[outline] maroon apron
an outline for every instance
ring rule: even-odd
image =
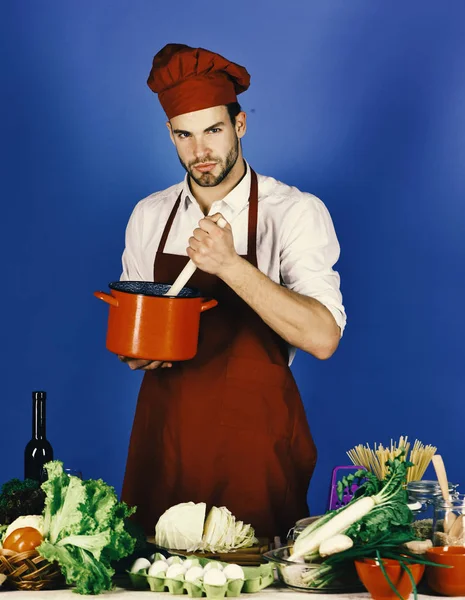
[[[308,515],[307,490],[315,465],[317,454],[297,387],[288,364],[288,352],[285,342],[230,288],[221,279],[198,269],[187,285],[199,288],[203,295],[217,299],[219,306],[201,315],[198,354],[191,360],[172,364],[172,368],[160,368],[145,373],[138,400],[130,442],[122,495],[123,501],[138,507],[135,518],[151,536],[157,521],[163,512],[171,506],[183,502],[206,502],[208,506],[226,506],[236,518],[252,525],[258,536],[284,536],[297,520]],[[164,248],[181,200],[180,194],[166,224],[155,259],[154,280],[161,283],[172,283],[188,261],[188,257],[164,253]],[[256,267],[258,189],[256,173],[252,172],[249,207],[247,260]]]

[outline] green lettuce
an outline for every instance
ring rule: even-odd
[[[125,520],[136,510],[118,501],[114,489],[101,480],[83,480],[66,474],[60,461],[53,461],[46,464],[48,479],[41,485],[45,493],[44,524],[44,540],[37,549],[40,554],[50,562],[58,562],[67,584],[75,586],[75,591],[81,594],[97,594],[111,589],[114,572],[110,562],[116,561],[132,553],[135,545],[135,539],[125,530]]]

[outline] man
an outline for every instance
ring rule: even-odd
[[[237,95],[248,88],[250,80],[247,70],[208,50],[169,43],[155,56],[147,85],[157,94],[168,119],[168,131],[187,175],[183,182],[146,198],[136,206],[127,227],[122,279],[172,283],[190,258],[198,267],[188,285],[218,300],[218,307],[202,315],[198,353],[193,360],[177,363],[121,358],[133,369],[145,369],[132,432],[122,496],[128,503],[138,505],[138,521],[151,533],[160,515],[175,503],[191,501],[226,507],[239,519],[252,524],[259,536],[285,535],[296,520],[308,514],[306,494],[317,456],[299,393],[288,365],[298,347],[320,359],[328,359],[336,349],[345,323],[338,275],[332,268],[339,255],[339,247],[329,213],[319,199],[268,177],[257,176],[242,157],[241,138],[246,134],[246,116],[237,103]],[[217,223],[221,217],[227,222],[223,230]]]

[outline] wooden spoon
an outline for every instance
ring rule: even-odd
[[[444,520],[444,532],[448,534],[457,517],[451,510],[451,499],[449,489],[448,480],[443,460],[441,455],[436,454],[432,458],[433,464],[445,503],[449,505],[450,509],[446,509]]]
[[[190,279],[197,268],[195,264],[191,259],[189,261],[181,272],[178,276],[175,281],[164,295],[167,296],[177,296],[182,289]],[[224,228],[228,222],[224,218],[220,218],[216,223],[220,228]]]
[[[455,520],[448,531],[450,537],[455,538],[463,544],[464,530],[464,517],[461,513]]]

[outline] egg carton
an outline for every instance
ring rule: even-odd
[[[213,585],[204,583],[201,579],[190,582],[185,581],[183,577],[167,578],[162,575],[152,576],[148,575],[145,570],[134,573],[129,572],[129,576],[133,585],[136,589],[145,590],[149,589],[155,592],[167,592],[173,595],[186,595],[191,598],[200,598],[205,597],[209,600],[219,600],[226,597],[232,598],[237,597],[242,593],[257,593],[274,582],[274,572],[271,564],[265,564],[255,567],[242,567],[245,579],[232,579],[223,585]],[[183,558],[192,560],[204,567],[209,563],[215,563],[227,568],[228,563],[191,556],[187,556]]]

